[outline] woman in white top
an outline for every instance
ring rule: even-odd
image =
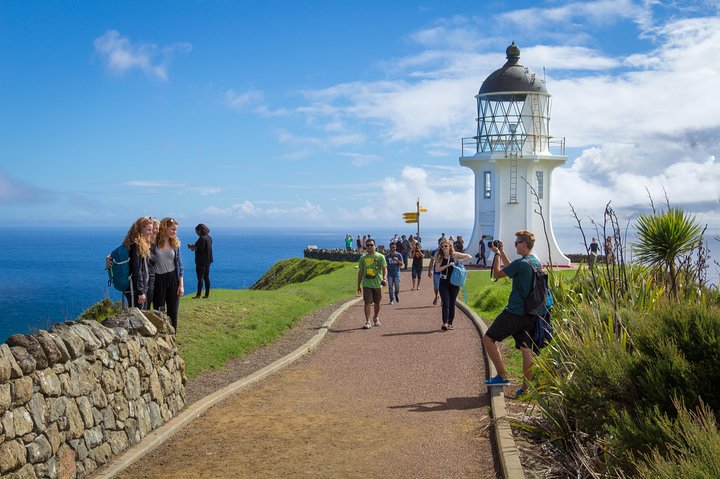
[[[183,276],[184,270],[180,254],[180,242],[177,236],[178,223],[173,218],[164,218],[160,223],[160,228],[156,239],[155,258],[155,283],[153,304],[156,309],[166,308],[167,313],[176,331],[178,326],[178,316],[179,298],[184,295],[184,287]]]

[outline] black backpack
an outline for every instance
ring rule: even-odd
[[[527,262],[531,266],[533,273],[532,289],[529,294],[524,300],[525,312],[529,315],[539,316],[541,317],[545,315],[549,289],[548,284],[548,275],[541,270],[536,268],[533,262],[526,257]]]

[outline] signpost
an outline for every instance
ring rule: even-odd
[[[416,236],[420,238],[420,232],[419,234],[420,228],[420,213],[427,212],[428,210],[420,205],[420,201],[418,197],[417,199],[416,208],[416,212],[409,212],[403,213],[403,218],[406,223],[417,223],[417,232]]]

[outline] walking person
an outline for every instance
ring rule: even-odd
[[[483,263],[483,267],[487,267],[486,258],[486,243],[487,235],[482,235],[481,239],[479,243],[479,251],[476,255],[477,260],[476,262],[476,266],[479,266],[481,260]]]
[[[200,298],[204,282],[205,288],[205,293],[204,298],[208,298],[210,290],[210,278],[209,274],[211,265],[213,261],[213,241],[209,234],[210,230],[205,224],[199,224],[195,227],[195,231],[199,238],[194,244],[188,244],[188,248],[195,252],[195,259],[197,282],[197,292],[193,299]]]
[[[180,253],[180,242],[177,236],[178,223],[174,219],[166,217],[160,223],[160,229],[156,241],[156,259],[154,304],[157,309],[165,309],[177,333],[178,321],[179,298],[184,295],[184,281],[183,277],[184,271]]]
[[[437,305],[439,294],[439,289],[440,273],[435,271],[434,265],[438,260],[438,256],[440,248],[439,247],[431,252],[431,258],[429,262],[428,269],[428,277],[433,279],[433,283],[434,297],[433,301],[433,305]]]
[[[541,270],[541,262],[531,253],[535,243],[535,234],[526,230],[520,230],[515,233],[516,237],[514,245],[519,258],[511,262],[504,250],[502,242],[496,244],[490,244],[490,248],[495,254],[492,264],[492,276],[495,280],[506,276],[512,279],[512,287],[507,305],[490,326],[482,340],[486,352],[497,370],[497,375],[485,381],[486,386],[503,386],[510,383],[504,364],[496,343],[512,336],[515,341],[515,347],[521,351],[522,357],[523,379],[522,387],[517,391],[518,395],[522,394],[527,388],[530,379],[533,360],[532,343],[535,321],[535,317],[526,313],[524,300],[531,293],[534,282],[534,273],[531,261],[537,270]]]
[[[412,246],[410,241],[409,240],[406,236],[407,235],[403,235],[402,234],[401,239],[403,250],[402,255],[403,253],[403,259],[404,269],[407,270],[408,266],[408,256],[410,255],[411,247]]]
[[[588,262],[590,267],[593,267],[596,262],[599,250],[599,244],[594,236],[592,238],[591,242],[589,246],[590,253],[588,258]]]
[[[419,290],[423,269],[423,262],[424,254],[422,251],[422,246],[419,242],[415,241],[412,244],[411,252],[412,262],[411,268],[412,284],[412,290]]]
[[[389,300],[389,304],[393,304],[393,299],[399,304],[399,296],[401,272],[400,268],[402,267],[403,263],[401,254],[397,252],[397,247],[396,242],[391,242],[389,248],[389,252],[386,256]]]
[[[375,241],[372,239],[368,239],[364,246],[369,250],[361,256],[358,265],[357,291],[363,295],[365,319],[367,319],[362,329],[371,329],[371,324],[370,319],[372,313],[373,325],[377,327],[381,326],[379,316],[381,301],[381,287],[387,284],[387,264],[384,256],[375,251]]]
[[[441,242],[436,260],[434,265],[435,271],[440,274],[439,283],[439,294],[441,298],[442,306],[442,324],[441,329],[445,331],[453,329],[456,302],[460,287],[452,284],[450,280],[454,267],[455,261],[461,262],[465,262],[473,259],[470,255],[463,253],[455,253],[452,243],[446,240]]]

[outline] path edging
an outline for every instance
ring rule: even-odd
[[[520,461],[519,453],[514,440],[511,427],[507,418],[507,411],[503,388],[499,387],[488,388],[491,401],[491,409],[494,420],[494,430],[503,477],[507,479],[525,479],[524,470]],[[488,328],[484,321],[464,302],[458,300],[456,304],[472,321],[483,337]],[[489,369],[490,377],[496,376],[497,372],[491,361],[486,358],[486,363]]]
[[[109,462],[100,472],[93,476],[96,479],[110,479],[156,448],[161,445],[193,420],[203,414],[206,410],[246,387],[265,378],[290,364],[316,348],[324,338],[331,326],[343,312],[356,303],[362,300],[361,297],[349,300],[331,314],[325,322],[320,326],[319,330],[312,338],[292,352],[250,375],[244,377],[195,402],[181,413],[162,426],[148,434],[140,442]]]

